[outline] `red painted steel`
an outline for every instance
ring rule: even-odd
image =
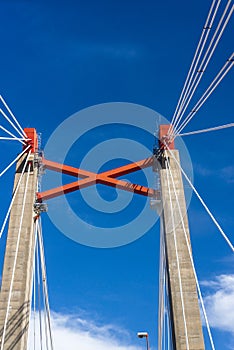
[[[159,198],[159,192],[153,189],[143,186],[135,184],[130,183],[122,180],[116,179],[116,177],[122,176],[139,170],[153,165],[153,157],[151,157],[146,159],[117,168],[98,174],[69,166],[44,159],[42,161],[44,168],[59,172],[69,175],[82,178],[74,182],[52,189],[37,194],[38,201],[41,201],[49,199],[87,187],[96,184],[103,184],[109,186],[136,193],[145,196]]]
[[[26,144],[23,148],[24,149],[28,147],[30,144],[30,148],[26,151],[29,152],[31,150],[32,153],[35,153],[38,149],[38,138],[37,133],[35,128],[24,128],[24,132],[26,133],[27,137],[30,140],[26,141],[25,140]]]
[[[63,173],[67,175],[84,178],[87,177],[91,176],[94,174],[91,172],[87,171],[77,168],[69,166],[55,162],[43,158],[42,162],[45,168],[50,170]]]
[[[160,149],[164,149],[168,148],[172,150],[175,148],[174,141],[175,140],[171,141],[168,137],[168,133],[170,126],[170,124],[165,124],[167,125],[160,125],[159,130],[159,145]],[[166,147],[165,145],[166,142]]]
[[[153,157],[149,157],[140,161],[132,163],[129,164],[121,167],[110,170],[103,173],[102,174],[107,176],[110,177],[114,178],[128,174],[145,168],[149,167],[153,165]]]
[[[77,181],[55,188],[39,193],[37,193],[37,199],[41,202],[44,200],[50,199],[68,193],[96,184],[101,184],[136,193],[145,196],[159,198],[160,196],[159,191],[143,186],[136,184],[128,183],[127,181],[116,179],[118,177],[152,166],[154,161],[154,157],[150,157],[140,161],[131,163],[127,165],[106,171],[102,173],[98,174],[81,169],[58,163],[45,159],[41,160],[45,168],[53,171],[60,172],[67,175],[73,176],[78,178]],[[168,132],[170,125],[160,125],[159,132],[159,146],[162,150],[166,148],[165,143],[169,149],[174,149],[174,141],[170,141],[168,137]],[[36,130],[33,128],[26,128],[24,130],[30,140],[26,142],[28,146],[29,144],[33,153],[38,149],[38,142]]]

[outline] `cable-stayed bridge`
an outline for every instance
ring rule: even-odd
[[[91,172],[87,169],[81,169],[47,160],[39,148],[37,131],[33,128],[23,128],[3,98],[1,96],[1,115],[8,124],[9,128],[0,125],[3,135],[0,140],[21,143],[24,149],[1,172],[0,177],[7,176],[8,169],[16,164],[15,180],[12,199],[1,228],[1,236],[9,221],[8,232],[0,298],[0,323],[1,349],[26,349],[31,309],[36,309],[36,303],[41,311],[39,314],[40,342],[45,338],[46,349],[54,349],[46,271],[41,220],[41,213],[46,210],[45,201],[98,183],[104,185],[114,187],[152,198],[161,216],[159,300],[158,325],[158,350],[166,346],[171,349],[205,349],[199,305],[201,305],[210,341],[211,349],[215,348],[193,260],[183,186],[182,175],[191,187],[233,253],[234,248],[232,243],[181,166],[178,152],[173,144],[176,138],[206,132],[211,132],[233,127],[234,123],[225,124],[191,132],[183,132],[185,128],[231,69],[234,63],[234,54],[230,55],[205,91],[191,109],[189,109],[194,95],[230,19],[234,9],[232,1],[228,1],[222,13],[219,13],[220,1],[213,1],[203,28],[199,42],[173,116],[169,125],[161,125],[158,136],[159,142],[147,159],[146,159],[98,174]],[[79,177],[78,181],[43,192],[39,191],[39,178],[43,169],[48,169],[72,176]],[[123,175],[137,171],[147,167],[152,167],[152,171],[157,172],[160,179],[160,190],[135,184],[131,184],[117,178]]]

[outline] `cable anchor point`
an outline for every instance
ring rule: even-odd
[[[42,212],[47,212],[48,210],[48,205],[46,203],[42,203],[36,202],[34,204],[34,211],[36,215],[34,218],[36,221],[39,218]]]

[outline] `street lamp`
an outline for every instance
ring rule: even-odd
[[[139,338],[146,338],[146,344],[147,350],[150,350],[149,345],[149,340],[148,333],[146,332],[138,332],[137,335]]]

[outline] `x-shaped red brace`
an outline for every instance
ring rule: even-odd
[[[144,196],[153,197],[159,200],[159,191],[143,186],[135,184],[130,183],[126,181],[117,179],[117,177],[121,176],[149,167],[153,165],[153,157],[150,157],[134,163],[133,163],[97,174],[96,173],[69,166],[44,159],[43,158],[42,162],[45,168],[51,170],[65,174],[81,178],[74,182],[55,188],[39,193],[37,193],[37,198],[39,202],[49,199],[87,187],[96,184],[102,184],[113,187],[121,189],[127,191],[136,193]]]

